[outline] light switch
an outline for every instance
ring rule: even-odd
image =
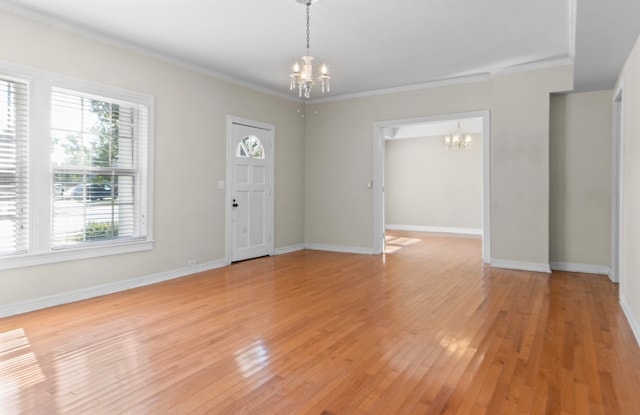
[[[218,182],[218,189],[225,189],[225,181],[221,180],[219,181]]]

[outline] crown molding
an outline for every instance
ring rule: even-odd
[[[572,58],[562,58],[547,61],[543,61],[512,66],[499,69],[495,71],[462,77],[444,79],[430,82],[390,88],[340,95],[309,100],[305,101],[305,105],[312,104],[316,104],[360,98],[396,93],[416,91],[425,89],[442,87],[489,81],[496,76],[507,74],[539,70],[565,66],[572,66],[574,63]]]
[[[96,41],[132,52],[185,69],[242,87],[289,101],[299,103],[303,101],[299,98],[245,81],[210,69],[192,62],[136,44],[132,42],[116,38],[64,20],[17,5],[8,0],[0,0],[0,10],[33,20],[55,28],[71,32]]]
[[[491,79],[491,74],[487,73],[472,75],[463,77],[451,78],[423,83],[368,91],[339,95],[323,98],[313,99],[305,101],[305,104],[314,104],[353,99],[404,92],[409,92],[418,90],[449,86],[487,81]]]
[[[493,71],[460,77],[442,79],[423,83],[331,96],[315,99],[306,100],[245,81],[210,69],[198,64],[127,41],[113,37],[61,19],[17,5],[10,0],[0,0],[0,9],[27,18],[113,46],[117,47],[223,81],[288,101],[308,105],[397,93],[408,92],[426,89],[481,82],[491,80],[494,76],[522,72],[551,68],[574,64],[575,42],[576,0],[569,0],[569,56],[565,58],[530,63],[500,68]]]
[[[573,66],[575,61],[571,58],[567,57],[568,58],[561,58],[555,59],[522,64],[505,67],[492,72],[494,76],[514,73],[535,71],[538,70],[547,69],[566,66]]]

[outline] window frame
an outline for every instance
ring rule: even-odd
[[[0,270],[129,253],[152,250],[153,246],[153,182],[154,96],[86,80],[8,63],[0,61],[0,74],[7,77],[19,79],[27,83],[29,88],[28,133],[28,247],[26,253],[22,253],[0,256]],[[146,154],[146,166],[138,166],[146,171],[146,213],[142,213],[144,217],[144,236],[135,239],[98,241],[73,247],[56,248],[52,247],[53,168],[51,158],[51,111],[52,93],[53,89],[63,89],[89,95],[133,103],[147,108],[147,130],[146,149],[142,149]]]

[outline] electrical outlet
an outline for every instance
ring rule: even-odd
[[[195,267],[197,264],[197,260],[193,259],[192,259],[188,261],[188,266],[191,267]]]

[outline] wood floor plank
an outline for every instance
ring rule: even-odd
[[[380,256],[347,254],[305,250],[275,257],[262,258],[154,285],[0,320],[0,414],[308,414],[312,415],[433,414],[639,414],[640,405],[640,350],[618,302],[618,287],[603,276],[557,272],[547,274],[491,268],[482,264],[479,238],[411,232],[395,232],[387,237],[388,253]]]

